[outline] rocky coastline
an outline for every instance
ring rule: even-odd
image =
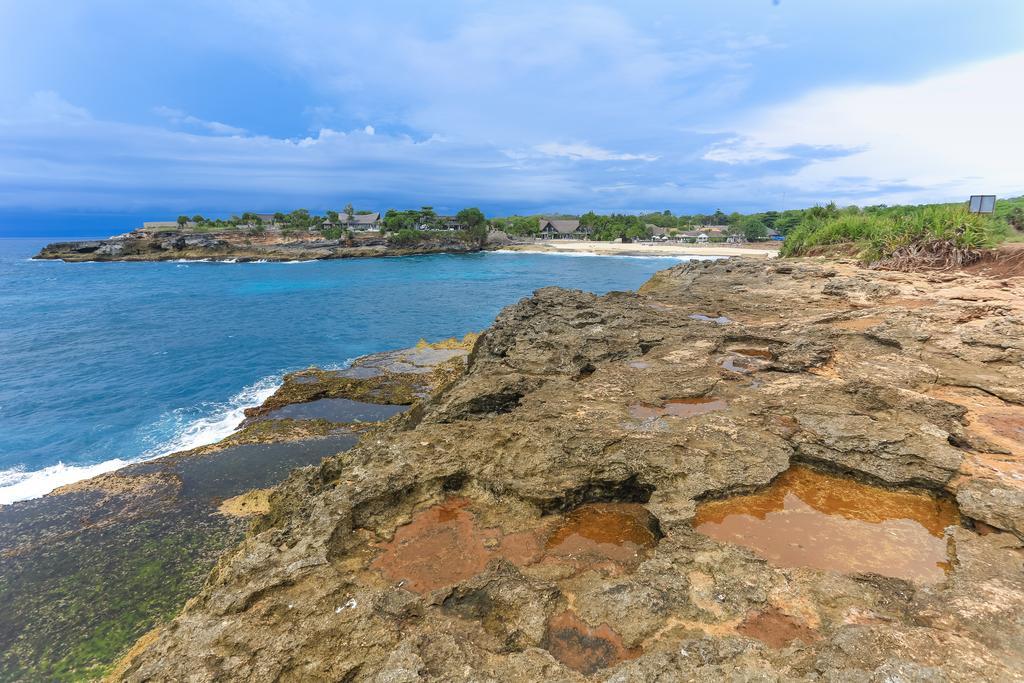
[[[220,554],[242,540],[254,516],[268,512],[268,494],[293,468],[311,466],[352,446],[359,438],[407,409],[409,405],[461,371],[472,338],[361,357],[345,370],[328,371],[312,368],[286,375],[282,386],[261,406],[250,410],[238,432],[217,443],[133,465],[56,490],[45,497],[0,507],[0,680],[84,680],[102,677],[129,646],[154,625],[170,619],[201,586]]]
[[[114,673],[117,680],[571,681],[750,680],[1023,680],[1024,664],[1024,282],[953,273],[916,274],[867,271],[851,263],[803,259],[772,262],[739,260],[683,264],[657,274],[638,292],[598,296],[550,287],[505,310],[475,344],[465,371],[340,455],[296,472],[272,493],[243,543],[220,559],[205,584],[179,615],[140,640]],[[729,536],[728,524],[783,524],[767,536]]]
[[[589,294],[549,287],[505,310],[481,337],[370,357],[343,373],[311,369],[290,374],[274,397],[247,414],[245,428],[223,443],[85,482],[53,496],[0,510],[0,549],[11,570],[1,612],[5,672],[69,679],[104,673],[114,680],[574,681],[745,680],[1024,680],[1024,288],[1024,278],[993,278],[965,272],[894,273],[823,258],[690,262],[659,272],[637,293]],[[338,425],[334,418],[355,409],[385,421]],[[130,580],[125,591],[85,567]],[[150,626],[113,669],[109,663]],[[155,580],[170,569],[173,591]],[[139,596],[161,596],[139,608]]]
[[[100,240],[85,240],[50,243],[33,258],[43,260],[61,260],[66,262],[119,261],[138,262],[184,260],[246,262],[268,261],[273,262],[397,256],[443,253],[466,253],[479,251],[479,247],[468,243],[455,235],[434,237],[409,245],[397,244],[378,234],[358,234],[351,239],[332,240],[313,235],[284,235],[280,233],[249,234],[238,231],[207,233],[162,231],[157,233],[135,231],[126,234]]]

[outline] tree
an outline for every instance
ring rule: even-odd
[[[194,223],[198,224],[207,223],[206,219],[202,215],[196,214],[191,219]],[[180,222],[180,216],[179,218],[179,224]]]
[[[716,209],[715,213],[711,217],[714,225],[725,225],[727,217],[725,213],[720,210],[722,209]]]
[[[739,223],[738,228],[747,241],[757,241],[767,239],[768,230],[764,223],[755,216],[747,216]]]
[[[189,218],[184,215],[178,215],[177,222],[178,226],[183,228],[189,222]]]
[[[471,241],[475,243],[481,248],[485,245],[488,232],[487,221],[485,215],[477,208],[473,207],[463,209],[457,213],[456,219],[460,226],[464,229]]]
[[[1024,207],[1020,206],[1014,206],[1007,215],[1007,221],[1016,231],[1024,231]]]
[[[329,210],[325,213],[329,221],[335,224],[339,222],[339,215],[337,211]]]

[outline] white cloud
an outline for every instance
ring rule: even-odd
[[[0,123],[7,123],[31,121],[64,124],[89,121],[91,117],[86,109],[71,104],[61,97],[57,92],[48,91],[36,91],[22,101],[18,101],[4,111],[0,109]]]
[[[373,136],[375,133],[375,128],[371,125],[367,125],[363,130],[363,131],[366,135]]]
[[[871,194],[883,201],[921,201],[951,198],[976,192],[1017,193],[1024,189],[1021,161],[1024,157],[1024,94],[1016,85],[1024,72],[1024,51],[997,59],[974,63],[905,84],[856,86],[818,90],[789,103],[752,112],[729,128],[735,136],[708,149],[703,159],[736,165],[778,160],[800,155],[791,151],[797,147],[847,149],[850,153],[812,161],[793,174],[770,179],[809,192],[842,197]]]
[[[332,94],[349,121],[390,120],[417,131],[436,131],[476,143],[529,148],[574,134],[612,148],[623,146],[623,133],[634,134],[624,122],[637,120],[646,139],[657,139],[677,128],[679,121],[737,98],[748,83],[752,54],[775,47],[765,36],[740,34],[723,37],[711,31],[659,32],[651,29],[646,16],[638,17],[628,10],[598,3],[459,4],[457,13],[430,6],[427,17],[417,17],[421,9],[409,10],[401,20],[339,4],[310,13],[305,5],[268,0],[249,0],[233,5],[251,32],[268,37],[261,44],[309,78],[322,92]],[[345,40],[337,40],[339,26],[346,27]]]
[[[624,153],[617,153],[595,146],[583,143],[572,143],[568,144],[551,142],[538,145],[533,148],[545,155],[555,157],[564,157],[576,160],[607,161],[629,161],[633,160],[644,161],[655,161],[659,157],[652,155]]]
[[[773,161],[791,158],[791,154],[748,138],[734,137],[715,144],[703,155],[703,159],[732,165],[739,164]]]
[[[521,206],[579,195],[579,184],[559,169],[538,161],[527,174],[518,172],[514,163],[495,148],[455,141],[437,135],[418,141],[407,135],[371,134],[363,127],[348,133],[324,127],[314,135],[295,139],[253,135],[218,135],[207,125],[191,131],[89,118],[86,113],[51,93],[32,106],[33,117],[20,110],[13,119],[0,110],[0,194],[0,209],[162,211],[192,206],[188,211],[225,212],[243,205],[260,209],[331,206],[344,198],[361,200],[373,207],[430,205],[453,210],[481,200],[512,202]],[[74,124],[53,125],[53,115],[74,118]],[[173,110],[161,112],[168,121],[187,118]]]
[[[188,114],[181,110],[163,106],[154,107],[154,112],[167,119],[171,124],[178,125],[193,126],[210,132],[217,135],[244,135],[248,132],[244,129],[215,121],[204,120]]]

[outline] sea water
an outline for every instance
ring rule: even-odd
[[[237,263],[191,262],[70,264],[30,259],[49,240],[0,238],[0,504],[40,496],[54,488],[137,461],[214,442],[236,430],[245,408],[259,404],[279,386],[283,373],[312,366],[338,367],[363,354],[414,345],[420,338],[435,340],[485,329],[501,309],[543,286],[556,285],[599,293],[637,288],[653,273],[678,261],[664,258],[594,257],[517,253],[492,253],[357,259],[293,263]]]

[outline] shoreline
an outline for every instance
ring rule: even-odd
[[[241,543],[218,558],[215,572],[169,624],[162,625],[120,661],[117,680],[281,676],[330,672],[332,676],[389,677],[436,661],[436,678],[456,678],[467,669],[500,681],[569,677],[575,661],[552,636],[588,641],[587,652],[626,652],[617,660],[600,659],[601,676],[654,681],[668,669],[679,678],[715,677],[727,660],[741,676],[793,671],[794,651],[807,671],[841,677],[851,671],[885,671],[910,663],[951,678],[1004,679],[1011,673],[1024,587],[1019,571],[1024,487],[1016,476],[1023,442],[1015,430],[1024,398],[1019,342],[1024,282],[994,284],[972,275],[868,271],[849,261],[802,259],[775,263],[749,259],[682,263],[658,272],[636,291],[601,296],[547,287],[505,309],[472,348],[473,361],[424,402],[318,467],[293,471]],[[726,495],[742,514],[786,512],[768,485],[810,463],[828,485],[812,485],[801,500],[836,525],[889,529],[910,519],[925,531],[912,543],[883,544],[840,530],[852,561],[838,566],[783,560],[701,530],[695,516],[706,501]],[[602,529],[637,530],[646,541],[591,561],[578,547],[557,557],[550,539],[579,532],[589,514]],[[779,548],[827,543],[811,528],[795,528],[777,541]],[[933,645],[951,632],[960,640],[937,662]],[[665,652],[714,652],[713,667],[687,654],[667,663]],[[855,554],[882,557],[890,566],[865,568]],[[943,515],[916,521],[916,502]]]
[[[135,455],[120,455],[95,463],[58,462],[35,470],[19,470],[15,467],[0,471],[0,509],[22,502],[41,499],[64,488],[135,465],[214,445],[241,431],[246,409],[260,406],[283,385],[285,374],[265,377],[243,387],[229,398],[222,402],[208,415],[202,415],[183,425],[160,444]]]
[[[495,251],[556,254],[590,254],[598,256],[621,256],[648,257],[652,256],[671,257],[706,256],[711,257],[731,257],[742,256],[760,258],[775,258],[778,254],[778,247],[706,246],[683,244],[623,243],[568,240],[553,240],[526,244],[522,243],[500,246]]]

